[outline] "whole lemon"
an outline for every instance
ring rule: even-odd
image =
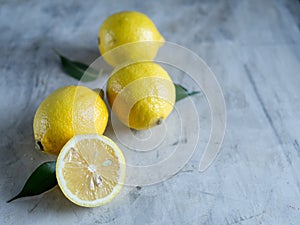
[[[112,66],[116,66],[127,60],[135,61],[140,59],[151,60],[156,56],[158,50],[165,41],[164,37],[159,32],[153,22],[146,15],[139,12],[131,11],[121,11],[123,12],[116,13],[110,16],[104,21],[99,30],[98,37],[98,46],[101,53],[105,60]],[[114,49],[118,46],[122,46],[121,48]],[[124,45],[130,43],[130,45]],[[115,49],[115,51],[109,51]]]
[[[94,91],[86,87],[80,86],[67,86],[57,89],[52,93],[41,103],[36,112],[33,123],[34,135],[36,142],[36,146],[43,151],[51,154],[58,155],[60,151],[67,141],[77,134],[83,134],[94,133],[103,134],[107,125],[108,119],[108,110],[102,98]]]
[[[120,120],[123,123],[127,126],[134,129],[139,130],[147,129],[161,123],[171,112],[174,106],[175,100],[175,87],[168,73],[158,64],[151,62],[144,62],[140,63],[135,63],[113,72],[108,81],[107,86],[107,93],[108,101],[113,111]]]

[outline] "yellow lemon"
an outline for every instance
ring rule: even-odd
[[[103,134],[107,125],[108,119],[108,110],[103,100],[96,92],[86,87],[80,86],[65,86],[67,87],[62,87],[56,90],[52,93],[41,103],[36,112],[33,123],[34,135],[36,142],[36,146],[42,151],[53,154],[58,155],[64,144],[76,134],[81,134],[94,133]]]
[[[67,198],[75,204],[86,207],[93,207],[102,205],[109,202],[118,194],[121,189],[125,179],[125,170],[126,168],[124,156],[116,144],[110,139],[104,136],[95,134],[85,134],[83,135],[75,135],[63,148],[58,157],[56,165],[56,175],[59,187]]]
[[[123,124],[131,128],[138,130],[147,129],[161,123],[171,112],[174,106],[175,100],[175,87],[168,73],[158,64],[151,62],[144,62],[142,63],[135,63],[113,72],[108,81],[106,90],[109,103],[113,111]]]
[[[139,12],[131,11],[121,11],[123,12],[116,13],[108,17],[103,23],[99,30],[98,37],[98,46],[102,55],[107,62],[113,66],[116,66],[128,60],[152,60],[156,55],[159,48],[164,43],[165,39],[159,32],[153,22],[146,15]],[[117,49],[115,48],[119,46],[123,46]],[[124,45],[130,43],[130,45]],[[113,51],[109,50],[116,49]]]

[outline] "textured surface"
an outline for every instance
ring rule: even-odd
[[[1,0],[0,11],[0,128],[1,136],[0,149],[0,224],[52,224],[300,224],[300,122],[299,118],[300,104],[300,9],[299,2],[295,0],[264,0],[186,1],[182,0],[152,1],[49,1],[23,1],[14,0],[5,2]],[[128,187],[110,204],[99,208],[89,209],[77,207],[65,199],[58,188],[38,197],[16,201],[9,204],[5,202],[19,191],[30,173],[42,162],[53,158],[38,152],[34,149],[32,122],[35,111],[41,101],[53,90],[63,85],[78,84],[75,80],[63,74],[60,67],[59,59],[52,49],[56,49],[68,56],[83,62],[92,62],[99,54],[97,48],[97,31],[102,22],[108,15],[121,10],[136,10],[146,13],[152,19],[166,39],[180,44],[189,48],[201,56],[215,72],[225,96],[228,116],[226,136],[221,151],[213,165],[203,173],[199,173],[197,169],[205,137],[200,139],[199,148],[190,161],[180,172],[167,181],[158,184],[140,188]],[[205,130],[209,128],[207,121],[208,113],[204,111],[200,118]],[[203,96],[199,95],[193,98],[198,106],[204,101]],[[187,133],[183,141],[190,141]],[[179,102],[183,107],[185,102]]]

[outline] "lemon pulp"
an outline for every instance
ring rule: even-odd
[[[90,134],[86,135],[78,135],[71,139],[64,147],[59,155],[56,166],[57,170],[56,174],[59,186],[64,194],[69,200],[78,205],[88,207],[93,207],[102,205],[111,201],[120,191],[124,182],[125,176],[125,160],[123,154],[115,143],[105,136],[94,134]]]

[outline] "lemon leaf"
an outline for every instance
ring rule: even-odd
[[[53,188],[53,187],[57,185],[56,174],[55,169],[56,165],[56,161],[50,161],[42,164],[35,170],[27,180],[23,188],[20,193],[11,199],[6,202],[8,203],[15,200],[19,198],[31,196],[38,195]]]
[[[176,102],[181,100],[189,96],[196,95],[194,94],[198,94],[201,92],[199,91],[188,92],[188,90],[179,84],[174,83],[176,92]]]
[[[64,56],[58,53],[57,53],[60,58],[62,66],[64,72],[70,76],[78,80],[84,81],[92,81],[97,79],[103,72],[103,70],[98,71],[92,68],[89,68],[89,66],[80,62],[70,60]],[[87,70],[88,68],[88,72]]]

